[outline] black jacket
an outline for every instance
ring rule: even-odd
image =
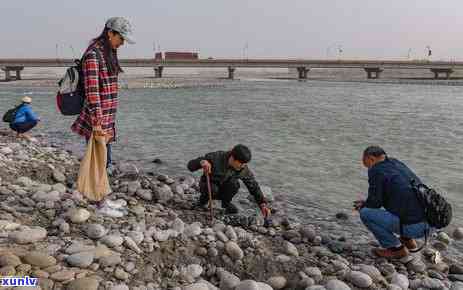
[[[402,162],[393,158],[385,158],[387,159],[376,164],[368,170],[368,179],[369,184],[368,197],[364,206],[368,208],[379,208],[383,207],[388,211],[400,218],[403,224],[410,224],[419,223],[425,221],[424,209],[412,188],[411,184],[411,180],[421,183],[420,179]]]
[[[219,186],[227,181],[231,181],[240,179],[244,183],[248,190],[251,195],[253,195],[257,203],[260,204],[265,201],[263,194],[253,174],[247,165],[239,171],[235,170],[229,166],[228,161],[230,156],[230,152],[222,151],[218,151],[209,153],[204,156],[189,161],[187,166],[190,171],[195,171],[201,169],[200,161],[205,160],[210,162],[212,166],[211,172],[211,182]]]

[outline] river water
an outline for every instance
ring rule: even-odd
[[[359,193],[367,191],[367,174],[360,161],[363,149],[370,144],[380,144],[389,154],[404,161],[428,184],[444,192],[455,208],[454,225],[463,225],[463,87],[425,84],[388,84],[361,82],[312,81],[308,82],[245,80],[231,82],[222,87],[170,89],[125,89],[121,91],[118,118],[119,141],[114,148],[115,159],[134,162],[146,169],[177,175],[188,174],[185,165],[189,160],[209,151],[230,149],[235,143],[247,144],[254,151],[251,166],[261,184],[272,187],[274,194],[283,197],[300,214],[314,206],[332,213],[351,210],[351,201],[359,197]],[[63,117],[57,113],[54,102],[55,88],[16,88],[3,85],[0,89],[1,112],[11,107],[25,92],[33,97],[35,109],[43,119],[38,130],[64,141],[69,148],[82,152],[84,146],[82,141],[69,131],[73,118]],[[163,166],[150,163],[156,157],[164,161]]]

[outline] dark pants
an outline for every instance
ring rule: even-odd
[[[240,187],[238,180],[230,180],[220,185],[213,183],[211,183],[212,198],[215,200],[222,200],[222,207],[226,207],[232,201],[233,197],[237,194]],[[200,200],[203,204],[207,203],[209,199],[206,178],[203,176],[200,181],[199,185],[201,194]]]
[[[108,168],[112,163],[112,145],[111,143],[107,143],[106,148],[107,146],[107,159],[106,168]],[[88,144],[89,139],[86,139],[86,143]]]
[[[38,122],[36,121],[28,121],[30,122],[14,123],[10,123],[10,128],[14,131],[20,134],[26,133],[36,126]]]

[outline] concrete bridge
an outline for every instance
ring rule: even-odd
[[[453,72],[458,69],[463,69],[463,62],[429,61],[369,60],[327,60],[305,59],[210,59],[188,60],[163,60],[144,58],[137,58],[133,59],[121,59],[120,63],[122,67],[150,67],[154,69],[155,77],[162,78],[164,68],[174,67],[181,68],[226,68],[228,72],[228,78],[233,79],[237,68],[292,68],[296,70],[298,79],[306,79],[311,68],[354,68],[363,69],[366,73],[367,78],[372,79],[380,78],[382,72],[387,69],[430,69],[434,74],[435,79],[442,78],[448,79]],[[43,58],[29,59],[0,59],[0,67],[5,73],[5,77],[6,81],[17,79],[21,79],[21,71],[26,67],[68,67],[74,65],[74,59],[47,59]],[[15,76],[12,76],[11,72],[15,72]]]

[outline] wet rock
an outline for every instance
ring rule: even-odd
[[[239,246],[239,245],[232,241],[228,241],[225,246],[225,250],[232,260],[236,261],[237,260],[241,260],[244,256],[244,254],[242,250]]]
[[[9,238],[15,243],[20,244],[28,244],[37,242],[45,239],[47,235],[47,231],[43,228],[39,227],[33,227],[35,228],[26,229],[19,231],[13,232],[9,234]]]
[[[463,274],[463,265],[453,264],[452,264],[449,269],[449,274]],[[0,264],[1,266],[1,262]]]
[[[269,278],[270,279],[266,282],[274,289],[282,289],[286,286],[287,282],[286,278],[282,276],[276,276]]]
[[[437,242],[433,243],[433,247],[437,250],[442,252],[447,251],[448,247],[449,246],[445,243],[440,241],[435,241]]]
[[[66,262],[72,266],[82,268],[86,268],[90,266],[93,262],[95,256],[93,252],[80,252],[82,253],[77,253],[66,257]]]
[[[348,285],[341,281],[336,279],[331,279],[333,280],[329,280],[325,286],[326,289],[329,290],[351,290],[351,289]]]
[[[409,288],[410,283],[408,278],[404,275],[399,273],[394,273],[391,279],[391,283],[396,285],[400,287],[401,289],[405,290]]]
[[[24,259],[25,263],[29,264],[33,266],[36,266],[40,268],[46,268],[55,265],[57,261],[54,257],[48,255],[42,252],[34,251],[36,252],[31,252],[24,256],[23,260]]]
[[[74,209],[69,212],[69,218],[72,223],[83,223],[87,221],[90,217],[90,212],[85,209],[81,208],[76,208],[78,209]]]
[[[366,288],[370,287],[373,283],[372,278],[366,274],[362,272],[357,271],[353,271],[349,273],[348,272],[347,278],[352,284],[358,287],[362,288]]]
[[[460,241],[458,240],[463,240],[463,227],[459,227],[455,229],[453,233],[453,237],[454,239]]]
[[[442,289],[446,288],[445,286],[440,280],[426,277],[428,278],[424,278],[421,282],[421,287],[431,289]]]
[[[86,234],[89,238],[94,239],[99,239],[103,237],[106,233],[106,231],[105,227],[99,224],[91,224],[87,226],[86,230]]]
[[[90,277],[85,277],[83,278],[75,279],[68,284],[66,288],[68,290],[97,290],[98,288],[99,282],[96,278]]]
[[[336,214],[336,218],[340,220],[347,220],[349,219],[349,215],[347,213],[343,212],[339,212]]]
[[[152,163],[157,164],[163,164],[163,161],[159,158],[155,158],[152,162]]]
[[[317,236],[316,232],[314,228],[310,226],[305,226],[300,229],[301,236],[305,238],[310,242],[314,241],[315,237]]]

